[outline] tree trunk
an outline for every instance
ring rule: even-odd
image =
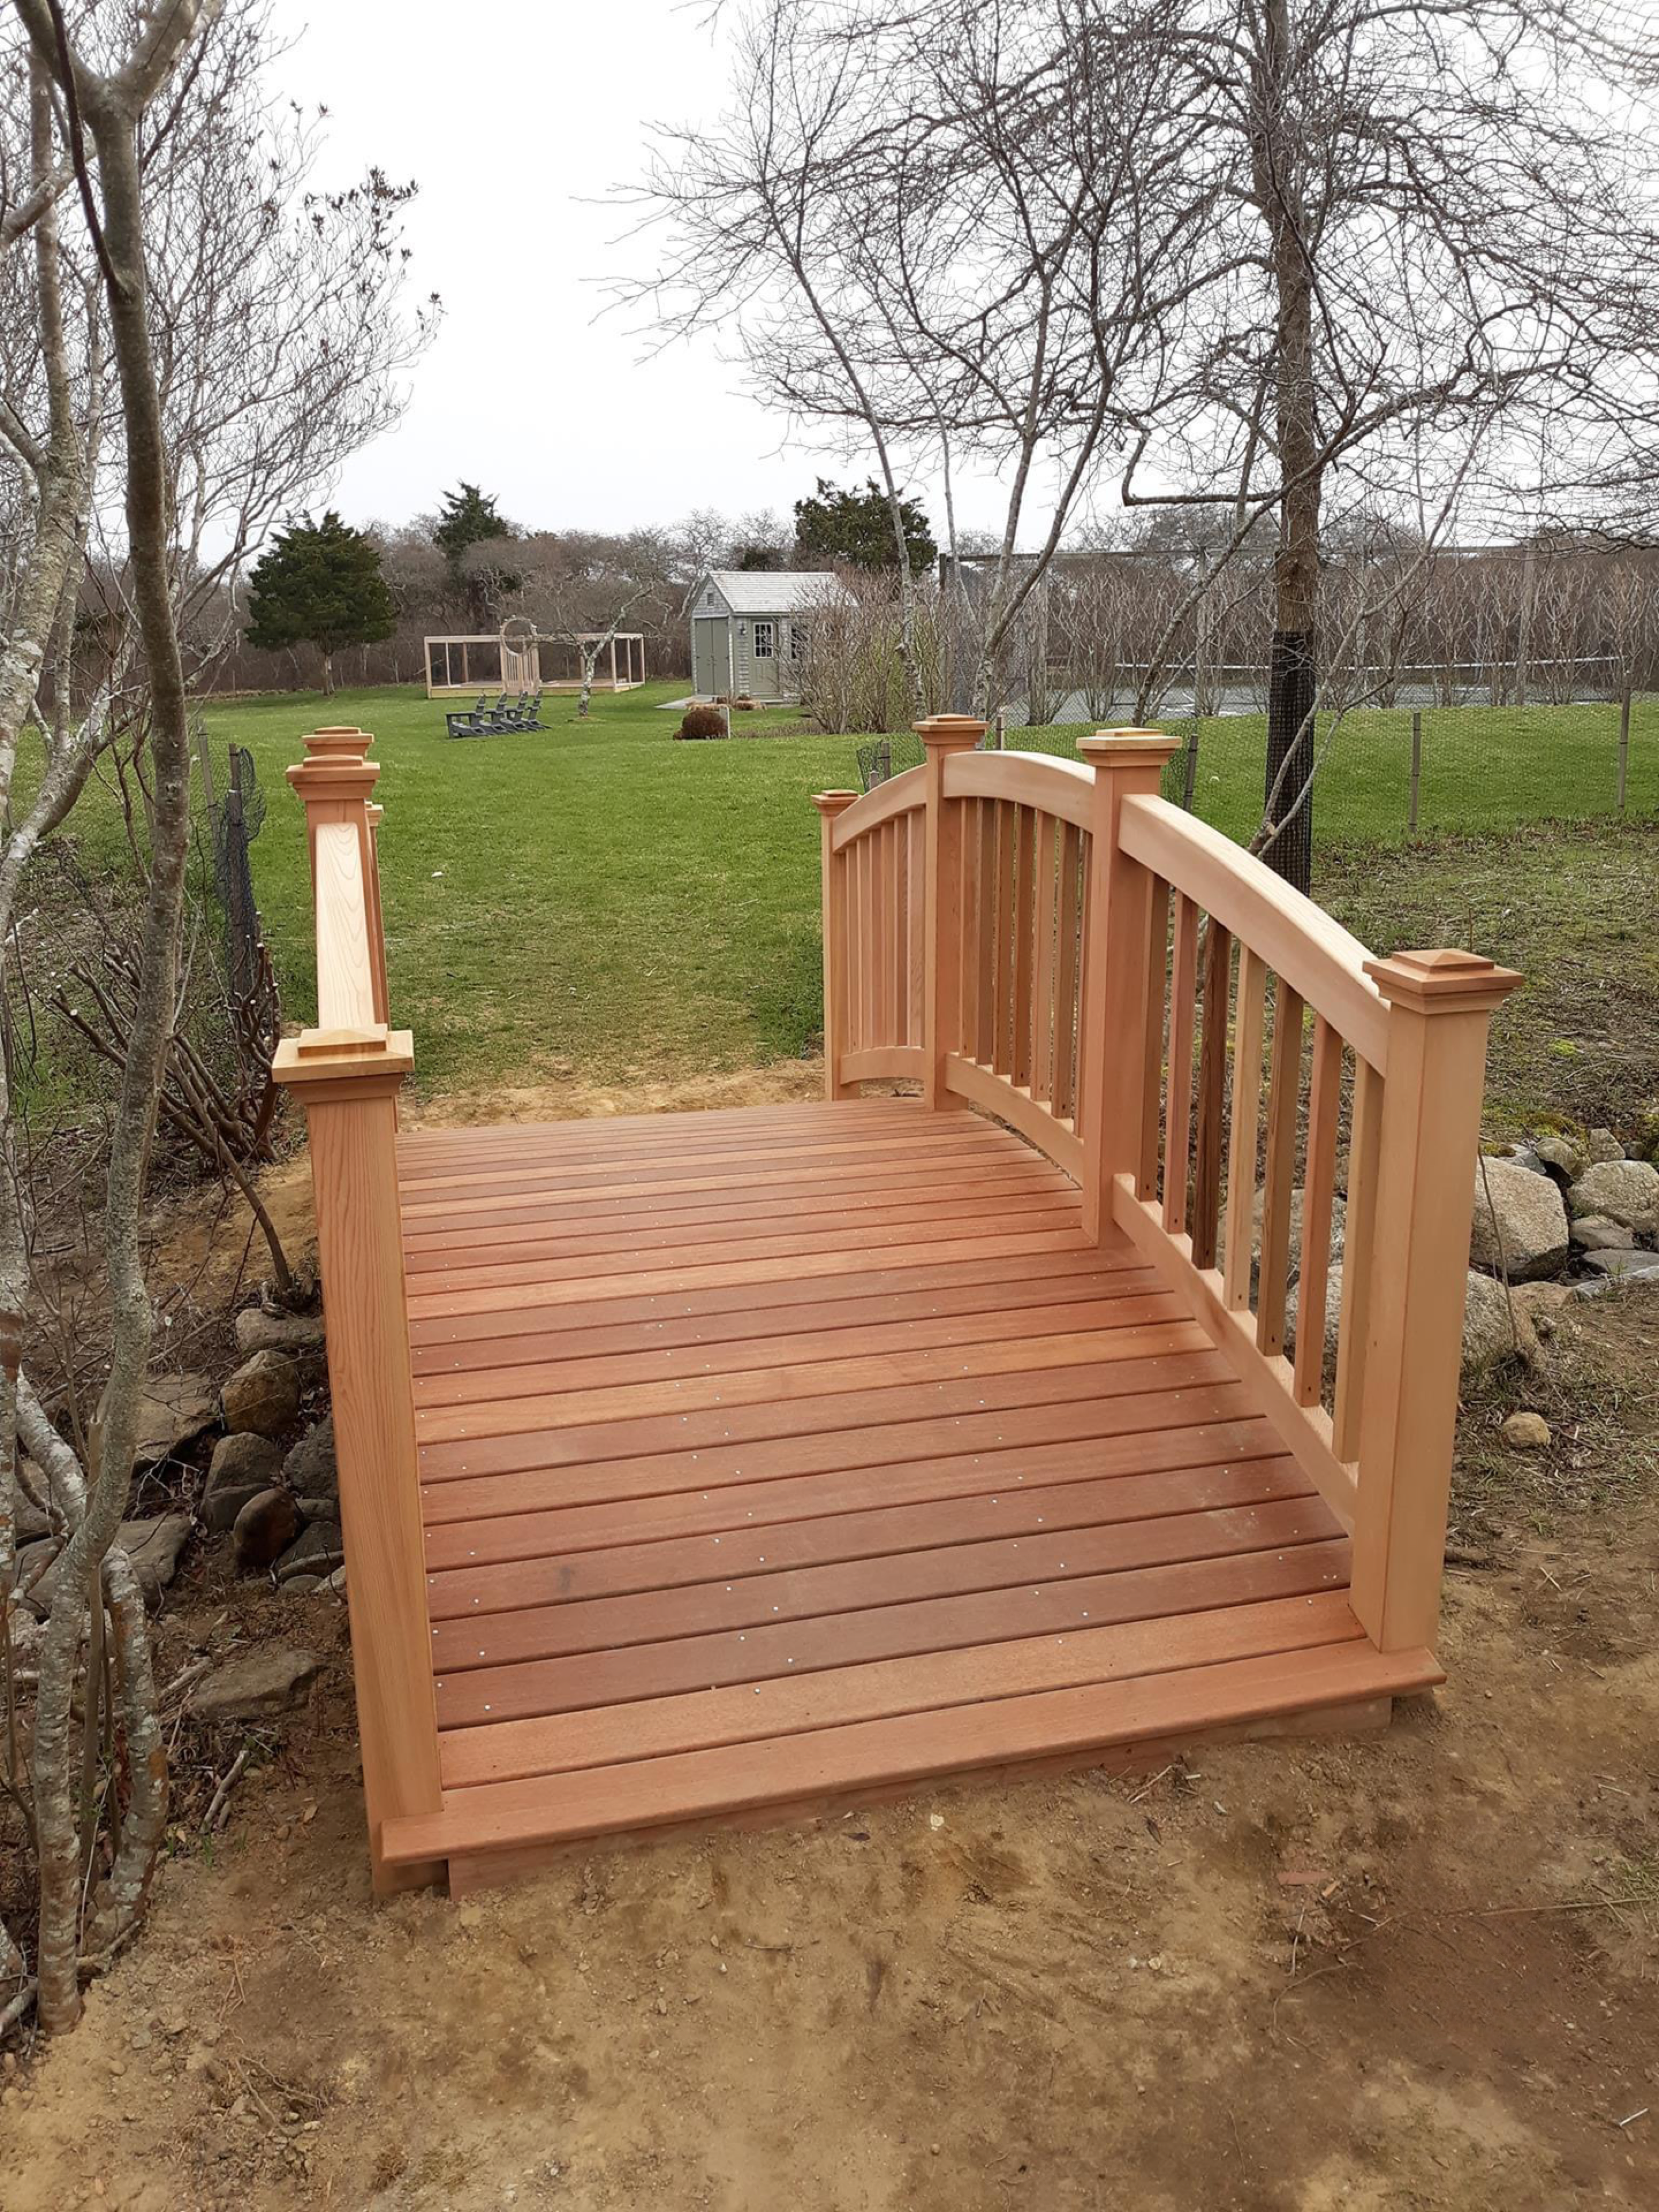
[[[1304,893],[1310,886],[1316,647],[1314,625],[1319,575],[1322,485],[1316,410],[1313,279],[1304,230],[1297,160],[1288,115],[1291,35],[1288,0],[1265,0],[1262,45],[1255,69],[1256,125],[1255,179],[1258,203],[1269,231],[1276,296],[1275,423],[1281,497],[1274,567],[1274,629],[1270,647],[1262,858]]]
[[[335,688],[333,676],[331,651],[324,650],[322,656],[323,675],[323,689],[325,697],[333,697]]]

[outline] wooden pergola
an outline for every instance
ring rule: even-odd
[[[497,689],[511,692],[580,690],[581,672],[544,675],[541,665],[544,646],[566,647],[568,659],[580,654],[583,647],[601,647],[592,689],[620,693],[645,682],[644,634],[596,631],[553,636],[543,634],[511,635],[505,628],[498,632],[426,636],[423,642],[428,698]]]

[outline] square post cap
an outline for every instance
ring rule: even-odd
[[[972,716],[945,714],[927,718],[911,726],[926,747],[932,750],[954,751],[972,749],[984,736],[988,724]]]
[[[812,803],[823,817],[832,819],[854,803],[860,794],[851,790],[834,790],[814,794]]]
[[[1078,739],[1079,752],[1084,760],[1094,768],[1112,769],[1139,766],[1160,768],[1183,747],[1183,740],[1161,731],[1137,728],[1121,728],[1097,732]]]
[[[1400,951],[1385,960],[1366,962],[1364,968],[1384,999],[1424,1014],[1488,1011],[1500,1005],[1524,980],[1519,973],[1500,967],[1483,956],[1456,949]]]

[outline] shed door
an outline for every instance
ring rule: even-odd
[[[696,617],[693,622],[693,690],[699,695],[711,696],[731,693],[729,624],[725,617]]]

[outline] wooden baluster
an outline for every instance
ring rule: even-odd
[[[1350,1130],[1348,1183],[1334,1395],[1333,1447],[1339,1459],[1349,1464],[1358,1458],[1360,1441],[1360,1422],[1370,1328],[1370,1319],[1383,1080],[1368,1063],[1356,1057]]]
[[[1015,1086],[1029,1086],[1031,1077],[1033,1021],[1032,1006],[1036,922],[1036,824],[1033,809],[1022,805],[1015,809],[1014,852],[1015,888],[1013,915],[1012,1030],[1009,1072]]]
[[[909,969],[908,922],[910,896],[909,874],[909,817],[899,816],[891,825],[894,879],[892,959],[893,963],[894,1045],[902,1046],[908,1042],[908,985]]]
[[[1146,1200],[1157,1199],[1162,1116],[1160,1110],[1164,1060],[1164,1025],[1169,966],[1169,885],[1160,878],[1152,879],[1148,939],[1148,969],[1146,998],[1146,1031],[1143,1050],[1143,1092],[1140,1119],[1140,1155],[1137,1176],[1137,1194]]]
[[[1324,1346],[1336,1148],[1340,1104],[1343,1042],[1338,1032],[1320,1016],[1315,1022],[1310,1091],[1309,1127],[1302,1223],[1297,1300],[1297,1327],[1293,1384],[1296,1401],[1305,1407],[1321,1403],[1323,1393]]]
[[[983,798],[979,802],[979,831],[978,908],[975,945],[977,1024],[972,1055],[986,1067],[994,1063],[995,1050],[995,994],[997,973],[995,927],[996,901],[997,803]]]
[[[894,915],[891,822],[879,825],[872,836],[872,1044],[884,1048],[894,1042],[891,996]]]
[[[1351,1601],[1357,1617],[1380,1650],[1429,1647],[1436,1636],[1459,1379],[1469,1241],[1489,1018],[1521,978],[1470,952],[1403,952],[1365,967],[1389,1005],[1387,1065],[1378,1150],[1378,1186],[1370,1269],[1374,1287],[1364,1391]]]
[[[876,998],[876,941],[877,915],[874,846],[868,832],[855,841],[860,886],[860,915],[857,957],[860,997],[859,1045],[863,1048],[872,1048],[880,1042],[877,1024]]]
[[[1036,943],[1033,986],[1030,1084],[1033,1098],[1054,1105],[1054,1044],[1056,1025],[1054,1000],[1056,957],[1055,935],[1056,894],[1054,817],[1041,812],[1035,817],[1034,860],[1036,873]]]
[[[984,802],[976,798],[963,801],[961,840],[963,890],[959,915],[961,933],[958,963],[962,1005],[962,1054],[975,1060],[979,1057],[978,1035],[981,1019],[980,945],[983,921],[981,826]]]
[[[905,825],[908,906],[907,921],[906,1030],[904,1042],[917,1048],[922,1044],[925,945],[925,812],[913,808],[904,817]]]
[[[995,1006],[992,1060],[996,1072],[1008,1077],[1013,1064],[1014,994],[1014,936],[1016,818],[1018,810],[1009,801],[998,801],[996,807],[996,881],[993,928],[995,950],[994,1003]]]
[[[1172,1236],[1183,1233],[1187,1226],[1192,1100],[1198,925],[1198,908],[1185,894],[1176,894],[1171,965],[1168,1106],[1165,1144],[1163,1217],[1164,1227]]]
[[[821,897],[822,909],[825,1095],[832,1100],[848,1095],[849,1087],[841,1081],[839,1071],[842,1055],[850,1048],[851,1003],[848,988],[848,951],[849,892],[847,857],[834,851],[832,838],[836,818],[856,800],[858,794],[851,791],[832,791],[817,794],[813,802],[821,817]]]
[[[936,1110],[953,1103],[946,1079],[948,1056],[967,1047],[963,1028],[963,991],[962,983],[964,811],[961,799],[945,798],[945,778],[951,755],[974,749],[987,726],[969,716],[936,716],[915,726],[925,748],[926,793],[926,945],[924,966],[924,1103]]]
[[[1211,916],[1207,923],[1203,957],[1202,1006],[1199,1067],[1191,1237],[1194,1262],[1201,1268],[1213,1267],[1217,1256],[1229,1003],[1231,988],[1231,942],[1229,932]]]
[[[1224,1297],[1228,1308],[1240,1311],[1249,1305],[1257,1146],[1260,1120],[1267,968],[1261,959],[1246,946],[1241,953],[1236,1005],[1225,1235],[1223,1261]]]
[[[386,1867],[380,1855],[386,1822],[441,1808],[396,1155],[396,1092],[414,1063],[410,1034],[389,1030],[375,1014],[384,976],[373,956],[371,793],[379,769],[366,758],[367,734],[328,730],[307,741],[308,758],[288,774],[306,809],[317,902],[319,1003],[331,1008],[332,1024],[281,1041],[272,1076],[298,1097],[307,1117],[342,1521],[350,1565],[353,1663],[374,1888],[380,1894],[438,1879],[438,1866]],[[337,867],[343,834],[348,866]]]
[[[1164,765],[1178,748],[1178,740],[1152,732],[1113,731],[1082,738],[1078,749],[1095,775],[1082,1049],[1085,1154],[1083,1208],[1085,1233],[1096,1237],[1110,1221],[1112,1183],[1119,1174],[1139,1175],[1146,1080],[1142,1061],[1147,1034],[1146,1002],[1154,878],[1122,850],[1118,836],[1121,807],[1128,797],[1156,797]]]
[[[1283,1352],[1301,1073],[1304,1006],[1300,995],[1280,976],[1275,988],[1261,1249],[1256,1300],[1258,1346],[1271,1358]]]
[[[1073,823],[1060,824],[1056,933],[1054,998],[1054,1061],[1053,1110],[1060,1118],[1075,1118],[1079,1008],[1079,931],[1082,871],[1082,833]]]

